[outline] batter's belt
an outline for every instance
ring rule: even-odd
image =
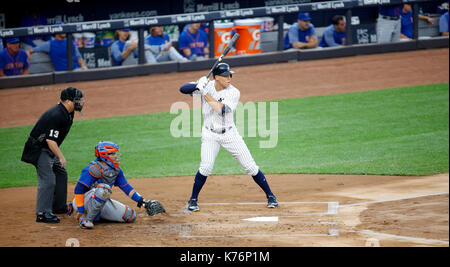
[[[219,129],[214,129],[211,127],[205,126],[206,129],[214,133],[219,134],[223,134],[232,129],[234,127],[230,126],[225,128]]]

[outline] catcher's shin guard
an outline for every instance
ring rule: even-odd
[[[136,220],[137,216],[137,215],[136,211],[128,206],[124,206],[126,207],[124,215],[123,214],[122,218],[125,223],[132,223]]]
[[[109,201],[112,191],[110,186],[102,183],[103,184],[98,184],[95,189],[94,194],[92,194],[91,199],[88,200],[86,207],[87,214],[86,216],[86,220],[92,222],[101,211],[105,204],[108,199]]]

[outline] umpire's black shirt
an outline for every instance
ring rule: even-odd
[[[45,111],[41,116],[32,130],[30,134],[33,137],[37,139],[41,135],[45,134],[44,140],[42,146],[44,148],[48,149],[48,145],[45,139],[49,139],[54,141],[60,146],[64,140],[68,133],[72,125],[74,116],[74,112],[70,113],[68,111],[62,103],[60,103]]]

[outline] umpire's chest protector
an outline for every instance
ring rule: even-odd
[[[98,160],[92,161],[89,167],[89,173],[94,177],[98,179],[94,185],[94,186],[100,183],[104,183],[113,186],[120,172],[120,168],[112,168],[106,164]]]

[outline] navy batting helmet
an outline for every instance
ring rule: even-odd
[[[227,75],[233,76],[231,75],[235,72],[231,70],[229,65],[226,63],[220,63],[214,68],[213,73],[213,77],[218,76],[216,75],[223,76],[229,76]]]

